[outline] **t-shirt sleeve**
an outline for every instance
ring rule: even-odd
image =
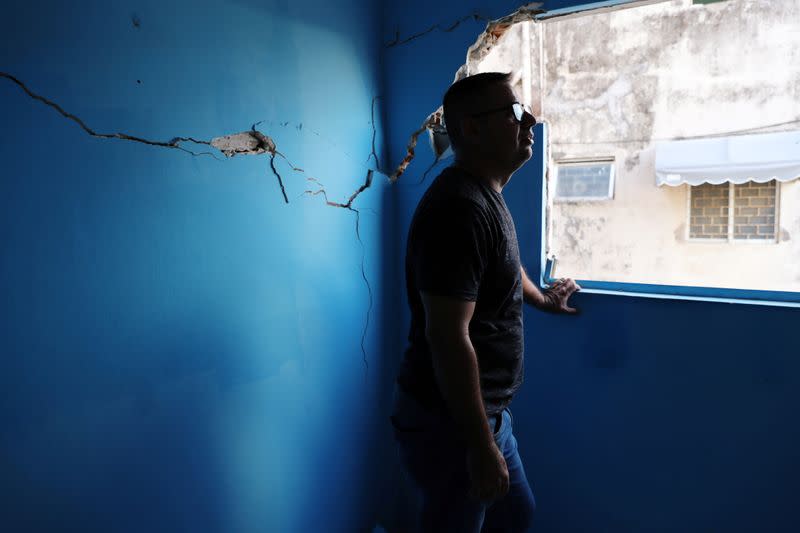
[[[421,291],[475,302],[487,266],[488,248],[487,227],[485,215],[476,203],[463,199],[452,199],[446,206],[438,209],[430,209],[416,236],[416,249],[412,259],[417,288]]]

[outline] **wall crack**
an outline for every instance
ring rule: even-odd
[[[494,20],[489,19],[475,13],[462,17],[446,28],[436,25],[402,40],[397,37],[385,46],[391,47],[403,44],[428,34],[437,29],[441,31],[452,31],[462,23],[471,18],[488,21],[485,29],[468,49],[466,61],[457,71],[453,83],[471,74],[471,67],[485,58],[509,28],[517,23],[527,21],[536,21],[536,16],[546,12],[540,8],[544,5],[540,2],[533,2],[524,5],[508,15]],[[449,145],[443,139],[446,135],[446,130],[442,122],[443,109],[440,107],[427,117],[418,130],[412,133],[406,149],[406,155],[389,178],[393,184],[405,171],[415,156],[415,149],[420,135],[427,130],[429,134],[432,148],[436,157],[433,167],[442,158]],[[432,168],[428,168],[419,183],[423,182]]]
[[[221,161],[213,152],[195,152],[180,145],[187,143],[210,146],[229,158],[241,155],[269,155],[270,168],[277,180],[285,203],[289,202],[283,179],[275,164],[276,157],[282,158],[294,172],[305,174],[308,181],[315,183],[320,187],[314,191],[305,191],[304,195],[323,195],[326,205],[355,212],[355,234],[361,248],[361,275],[369,294],[369,302],[365,324],[362,331],[360,344],[365,368],[365,379],[367,379],[369,366],[365,344],[374,304],[374,295],[366,273],[366,249],[360,234],[360,210],[352,206],[359,195],[372,186],[375,172],[388,177],[380,171],[380,159],[377,154],[375,143],[377,132],[375,125],[375,105],[379,97],[375,96],[372,101],[371,117],[372,135],[371,152],[367,162],[374,157],[377,169],[368,168],[363,184],[342,203],[328,200],[327,193],[319,180],[307,175],[303,169],[292,164],[284,154],[279,151],[273,139],[255,128],[262,122],[254,123],[248,131],[216,137],[208,141],[196,139],[192,137],[175,137],[168,141],[157,141],[122,133],[98,133],[77,116],[64,110],[59,104],[34,92],[23,82],[11,74],[0,71],[0,78],[5,78],[18,86],[30,97],[50,107],[66,118],[76,123],[84,132],[93,137],[107,139],[119,139],[158,147],[181,150],[194,156],[207,155]],[[312,131],[316,136],[321,137],[319,133]],[[298,131],[302,130],[302,125],[298,125]],[[282,126],[289,125],[287,120]]]
[[[376,168],[380,173],[380,161],[376,151],[375,141],[376,141],[377,130],[375,124],[375,105],[377,101],[380,97],[376,96],[372,98],[371,111],[371,124],[372,130],[371,149],[371,153],[367,160],[367,163],[373,157],[375,161]]]
[[[194,156],[205,155],[216,156],[211,152],[203,152],[197,153],[182,147],[179,144],[189,142],[204,145],[212,145],[209,141],[198,140],[191,137],[176,137],[166,142],[154,141],[122,133],[98,133],[89,127],[78,117],[66,111],[58,104],[44,97],[33,92],[21,81],[15,77],[5,72],[0,72],[0,77],[5,78],[16,84],[27,94],[32,98],[41,102],[54,109],[60,114],[66,118],[75,122],[89,135],[97,138],[118,139],[141,143],[149,145],[181,150]]]
[[[400,38],[399,30],[395,30],[395,38],[385,44],[385,47],[389,48],[402,45],[417,39],[437,30],[443,32],[448,33],[453,31],[463,23],[471,19],[476,22],[485,21],[490,21],[490,19],[476,12],[462,17],[445,27],[440,24],[436,24],[431,26],[425,30],[404,38]]]

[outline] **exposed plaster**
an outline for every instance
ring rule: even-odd
[[[252,126],[250,131],[214,138],[210,141],[210,145],[219,150],[227,157],[233,157],[237,155],[260,155],[266,153],[270,155],[270,167],[277,180],[283,196],[285,203],[289,203],[283,180],[275,165],[275,157],[279,156],[286,160],[285,156],[277,151],[275,143],[272,139],[261,132],[255,129],[257,123]],[[294,170],[303,171],[299,169],[290,164]]]
[[[536,16],[546,12],[540,8],[544,5],[540,2],[532,2],[522,6],[512,13],[488,23],[486,28],[473,45],[469,47],[465,63],[457,71],[454,82],[470,75],[472,67],[476,65],[485,58],[509,28],[517,23],[528,21],[537,22]]]
[[[402,40],[397,37],[385,46],[389,47],[406,43],[412,40],[423,36],[437,29],[447,32],[452,31],[463,22],[470,19],[488,21],[486,27],[473,45],[469,47],[465,63],[457,70],[454,82],[470,75],[471,71],[492,49],[509,28],[518,22],[529,21],[535,21],[536,15],[543,13],[541,2],[533,2],[524,5],[512,13],[495,20],[491,20],[476,13],[462,17],[446,28],[436,25]],[[440,107],[427,117],[418,130],[412,133],[408,142],[405,156],[395,170],[389,177],[390,182],[394,183],[405,171],[415,156],[415,151],[419,136],[424,132],[428,130],[431,146],[436,158],[434,162],[423,175],[419,183],[423,182],[428,173],[443,156],[449,147],[446,130],[442,123],[443,109]]]
[[[265,153],[275,153],[276,146],[273,140],[254,128],[258,124],[254,124],[250,131],[213,138],[209,144],[219,150],[228,157],[232,157],[240,154],[251,155],[259,155]]]

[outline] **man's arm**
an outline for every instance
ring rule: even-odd
[[[571,279],[558,279],[550,288],[543,292],[529,279],[523,267],[521,267],[521,271],[523,290],[523,297],[525,302],[539,309],[552,312],[561,312],[575,315],[578,311],[574,308],[568,305],[569,297],[581,288]]]
[[[486,415],[481,393],[477,357],[469,336],[469,324],[475,309],[475,303],[420,292],[426,316],[426,335],[431,351],[434,370],[438,386],[449,412],[462,432],[468,447],[468,466],[472,482],[472,494],[479,499],[492,500],[503,496],[508,492],[509,476],[506,463],[494,440]]]

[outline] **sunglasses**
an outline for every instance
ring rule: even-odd
[[[531,111],[529,107],[518,102],[513,102],[515,103],[505,105],[499,108],[494,109],[471,114],[472,117],[478,117],[506,110],[511,107],[517,122],[521,123],[526,112],[532,116]],[[536,122],[534,117],[534,119],[534,125]]]

